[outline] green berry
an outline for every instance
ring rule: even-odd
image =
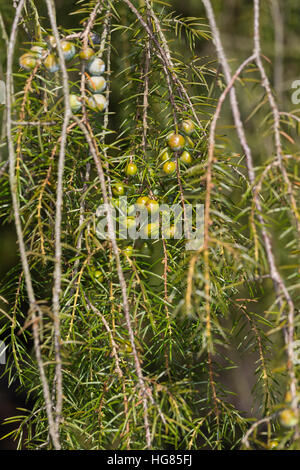
[[[147,202],[148,202],[149,198],[148,196],[141,196],[137,199],[136,204],[137,205],[141,205],[146,206]]]
[[[151,255],[151,250],[148,243],[146,242],[144,242],[141,247],[140,251],[142,255],[146,257],[150,257]]]
[[[189,118],[188,120],[184,120],[181,125],[181,127],[184,133],[189,136],[192,135],[195,130],[195,126],[193,122]]]
[[[125,193],[125,189],[123,184],[121,183],[117,183],[113,186],[112,190],[113,194],[117,197],[118,196],[123,196]]]
[[[176,170],[176,163],[172,161],[168,161],[163,165],[163,169],[164,173],[168,174],[169,175],[175,172]]]
[[[157,201],[153,199],[148,199],[148,201],[146,203],[146,207],[149,213],[157,213],[159,209],[159,205],[158,201]]]
[[[132,176],[136,175],[137,171],[137,167],[136,164],[132,163],[129,163],[126,168],[126,175],[128,176]]]
[[[180,161],[186,165],[191,165],[192,163],[192,158],[191,154],[187,151],[184,151],[180,157]]]
[[[163,162],[167,161],[171,159],[171,156],[168,150],[169,149],[164,149],[160,154],[159,156],[161,161]]]
[[[71,94],[70,97],[70,106],[73,113],[75,113],[79,112],[82,106],[82,104],[79,96],[75,95],[76,94]]]

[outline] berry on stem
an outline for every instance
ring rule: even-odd
[[[65,60],[67,61],[72,60],[76,53],[76,50],[75,45],[68,41],[64,40],[62,42],[61,40],[61,45],[63,52]]]
[[[50,73],[54,73],[59,70],[59,65],[56,58],[54,54],[48,54],[48,55],[44,61],[44,65],[46,68]]]
[[[176,168],[176,165],[174,161],[168,161],[163,165],[163,169],[164,173],[168,174],[169,175],[175,172]]]
[[[88,63],[87,68],[88,72],[93,76],[99,76],[103,74],[105,70],[105,65],[104,61],[100,58],[99,57],[95,57]]]
[[[87,103],[90,108],[95,111],[99,111],[101,112],[105,110],[107,108],[108,104],[107,100],[105,96],[101,94],[94,94],[93,96],[89,96],[87,99]]]
[[[171,159],[171,156],[168,150],[169,149],[164,149],[160,154],[159,156],[161,161],[163,162],[167,161]]]
[[[192,158],[191,154],[187,151],[184,151],[180,157],[180,161],[186,165],[191,165],[192,163]]]
[[[20,57],[19,62],[20,66],[25,70],[29,71],[33,69],[34,69],[37,64],[37,59],[34,55],[29,53],[25,53]]]
[[[147,202],[148,202],[149,198],[148,196],[141,196],[137,199],[136,204],[137,205],[139,205],[146,206]]]
[[[73,113],[75,113],[79,112],[82,106],[82,104],[79,96],[78,96],[74,94],[70,94],[70,106]]]
[[[38,58],[42,58],[42,56],[45,50],[42,46],[41,46],[36,45],[31,47],[30,52],[31,53]]]
[[[89,89],[95,94],[100,93],[104,91],[106,87],[106,80],[101,76],[88,76],[87,83]]]
[[[159,205],[158,201],[157,201],[153,199],[148,199],[148,200],[145,205],[149,213],[157,213],[159,209]]]
[[[181,134],[177,134],[173,133],[167,139],[168,144],[170,148],[174,151],[178,151],[182,150],[185,144],[185,139]]]
[[[87,61],[91,60],[95,53],[93,49],[87,46],[82,49],[81,50],[79,54],[80,59],[83,60]]]
[[[181,127],[183,131],[186,135],[191,136],[195,130],[195,126],[193,122],[189,118],[188,120],[184,120],[181,125]]]
[[[123,184],[121,183],[115,183],[115,184],[112,189],[113,194],[116,196],[123,196],[125,192],[125,189]]]
[[[132,163],[129,163],[126,168],[126,175],[128,176],[132,176],[136,175],[137,171],[137,167],[136,164]]]
[[[50,35],[48,37],[47,35],[46,41],[49,49],[54,49],[52,48],[56,47],[56,41],[54,36]]]

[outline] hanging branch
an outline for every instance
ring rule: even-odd
[[[55,449],[60,450],[60,444],[58,432],[54,420],[52,412],[52,403],[50,395],[49,388],[44,368],[41,352],[39,336],[39,319],[43,316],[35,297],[30,270],[27,257],[25,243],[23,237],[18,197],[18,190],[15,169],[16,158],[13,141],[12,130],[12,76],[13,59],[16,41],[18,24],[20,19],[25,2],[25,0],[20,0],[16,12],[13,23],[9,42],[7,58],[7,77],[6,88],[7,118],[7,136],[9,156],[9,175],[11,191],[15,222],[19,247],[30,306],[29,310],[32,317],[32,325],[34,340],[35,353],[39,369],[46,409],[49,426],[49,432]]]
[[[53,299],[54,338],[56,367],[56,421],[57,433],[59,433],[63,400],[62,368],[62,364],[60,352],[61,343],[60,324],[60,296],[61,292],[62,260],[61,230],[62,218],[63,196],[63,180],[65,161],[65,153],[67,141],[67,130],[72,113],[70,107],[68,74],[66,69],[65,62],[56,21],[55,12],[55,6],[53,0],[46,0],[47,7],[51,25],[57,45],[59,60],[62,72],[65,110],[61,135],[60,150],[59,155],[57,185],[56,206],[55,229],[55,261],[54,276]]]

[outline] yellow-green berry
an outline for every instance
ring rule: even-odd
[[[29,53],[25,53],[20,57],[19,62],[20,66],[25,70],[29,71],[33,69],[34,69],[37,64],[37,59],[34,55]]]
[[[195,126],[193,122],[189,118],[188,120],[184,120],[181,125],[181,127],[184,133],[189,136],[192,135],[195,130]]]
[[[153,199],[148,199],[148,201],[146,203],[146,207],[149,213],[157,213],[159,210],[159,205],[158,201],[157,201]]]
[[[87,61],[91,60],[95,53],[93,49],[89,47],[85,47],[80,51],[79,56],[81,60],[83,60]]]
[[[126,175],[128,176],[132,176],[136,175],[137,171],[137,167],[136,164],[132,163],[129,163],[126,168]]]
[[[192,158],[191,154],[187,151],[184,151],[180,157],[180,161],[186,165],[191,165],[192,163]]]
[[[123,184],[121,183],[115,183],[115,184],[112,189],[114,195],[117,196],[123,196],[125,192],[125,189]]]
[[[176,163],[173,161],[168,161],[163,165],[163,169],[164,173],[168,174],[169,175],[175,172],[176,168]]]
[[[70,106],[73,113],[75,113],[79,112],[82,106],[82,104],[79,96],[75,95],[76,94],[71,94],[70,97]]]

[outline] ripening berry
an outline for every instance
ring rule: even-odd
[[[106,87],[106,80],[101,76],[92,76],[94,77],[89,76],[87,80],[87,84],[89,89],[95,94],[100,93],[104,91]]]
[[[153,238],[157,238],[159,234],[159,223],[155,222],[156,223],[150,223],[145,226],[144,226],[142,231],[145,238],[149,238],[149,237]]]
[[[38,58],[42,58],[42,56],[45,50],[42,46],[41,46],[36,45],[31,47],[30,52],[31,53]]]
[[[158,201],[157,201],[153,199],[148,199],[148,201],[146,203],[146,207],[149,213],[153,213],[153,214],[158,212],[159,210],[159,205]]]
[[[70,106],[73,113],[75,113],[79,112],[82,106],[82,104],[79,96],[75,95],[76,94],[71,94],[70,97]]]
[[[126,247],[123,251],[124,255],[129,256],[127,257],[131,257],[133,253],[133,246],[130,245]]]
[[[184,120],[181,125],[181,127],[183,131],[186,135],[191,136],[195,130],[195,126],[193,122],[189,119],[188,120]]]
[[[167,161],[163,166],[163,172],[169,175],[175,172],[176,168],[176,166],[175,162],[171,161]]]
[[[88,106],[93,110],[102,112],[103,111],[107,108],[108,104],[107,100],[105,96],[101,94],[95,94],[95,95],[88,97],[87,102]]]
[[[171,156],[168,150],[166,149],[165,149],[161,152],[160,156],[160,160],[163,162],[167,161],[171,159]]]
[[[170,135],[167,140],[169,147],[174,151],[178,151],[182,150],[185,144],[185,138],[180,134],[176,134],[174,133]]]
[[[136,164],[132,163],[129,163],[126,168],[126,175],[128,176],[132,176],[136,175],[137,171],[137,167]]]
[[[287,427],[293,427],[297,425],[298,421],[297,417],[292,409],[285,409],[279,413],[279,419],[282,426]]]
[[[83,60],[87,61],[91,60],[95,53],[93,49],[89,47],[86,47],[82,49],[79,54],[80,59]]]
[[[100,58],[99,57],[95,57],[88,63],[87,68],[88,72],[93,76],[99,76],[103,74],[105,70],[105,65],[104,61]]]
[[[49,35],[48,37],[47,35],[46,41],[49,48],[50,49],[54,49],[52,48],[56,47],[56,41],[54,36]]]
[[[192,157],[191,155],[188,151],[184,151],[180,157],[180,161],[186,165],[191,165],[192,161]]]
[[[70,61],[75,56],[76,52],[76,50],[75,45],[68,41],[64,40],[62,41],[61,42],[61,46],[63,51],[64,57],[66,61]]]
[[[49,72],[53,73],[59,70],[59,65],[56,58],[54,54],[48,54],[48,55],[44,61],[44,65]]]
[[[136,204],[137,205],[141,205],[146,206],[147,202],[148,202],[149,198],[148,196],[141,196],[137,199]]]
[[[112,191],[115,196],[123,196],[125,192],[125,189],[123,184],[121,183],[117,183],[113,186]]]
[[[25,53],[20,57],[19,62],[20,65],[23,69],[28,71],[34,69],[37,64],[37,58],[33,55],[29,53]]]

